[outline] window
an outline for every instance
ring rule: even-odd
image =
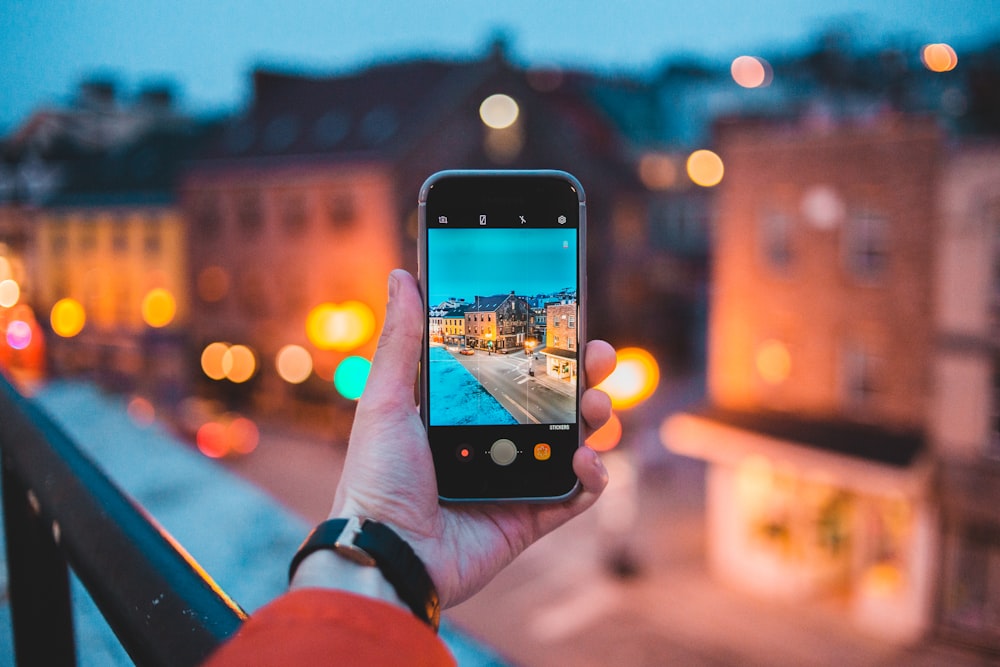
[[[128,230],[127,221],[123,220],[118,220],[114,222],[112,234],[112,248],[115,253],[120,254],[127,252],[128,248]]]
[[[357,216],[356,205],[352,193],[348,191],[338,191],[330,194],[327,199],[327,215],[331,227],[337,229],[348,227],[355,222]]]
[[[761,254],[766,264],[773,269],[784,270],[788,268],[792,260],[791,237],[791,218],[783,212],[771,210],[762,214],[760,221],[760,234]]]
[[[848,271],[857,278],[867,281],[879,280],[885,273],[888,263],[888,223],[884,216],[864,208],[851,216],[847,223],[846,236],[845,259]]]
[[[218,199],[210,194],[205,193],[199,197],[194,205],[193,219],[198,234],[205,239],[212,239],[217,238],[221,230],[221,216]]]
[[[863,345],[855,342],[847,344],[844,349],[842,361],[843,385],[843,392],[846,408],[851,409],[862,409],[870,407],[880,390],[882,370],[882,360]]]
[[[85,251],[92,251],[96,249],[97,245],[97,234],[96,223],[92,222],[83,222],[80,231],[80,248]]]
[[[283,226],[289,233],[296,233],[300,232],[305,228],[307,221],[307,215],[305,197],[300,193],[289,193],[282,196],[281,213]]]
[[[155,255],[160,253],[162,247],[161,230],[160,225],[154,220],[150,220],[145,223],[144,228],[143,246],[144,252],[148,255]]]
[[[259,193],[251,190],[248,190],[238,194],[236,202],[236,215],[239,226],[242,232],[248,234],[255,234],[260,231],[263,225],[263,218]]]

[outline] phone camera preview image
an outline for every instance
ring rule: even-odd
[[[429,426],[537,424],[568,424],[577,421],[577,294],[572,287],[576,281],[576,229],[429,229],[428,248],[429,257],[428,300],[433,305],[429,310],[429,359]]]

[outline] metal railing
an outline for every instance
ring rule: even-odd
[[[74,665],[76,660],[67,563],[73,570],[136,665],[198,665],[246,621],[246,614],[152,518],[109,479],[44,412],[0,375],[0,446],[9,592],[16,662],[20,665]]]

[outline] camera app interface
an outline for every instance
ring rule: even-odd
[[[578,309],[577,304],[577,229],[565,224],[566,217],[553,218],[551,227],[531,227],[525,216],[515,215],[495,226],[486,214],[480,214],[464,227],[442,216],[429,220],[427,241],[428,263],[428,395],[429,423],[433,426],[469,426],[523,424],[574,424],[577,410]]]

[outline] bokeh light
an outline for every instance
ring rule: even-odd
[[[53,331],[61,337],[70,338],[79,334],[85,326],[86,320],[85,310],[81,303],[74,299],[66,297],[56,302],[50,312],[50,321]]]
[[[638,167],[638,172],[641,182],[649,189],[655,191],[666,190],[676,185],[678,173],[678,169],[671,157],[663,153],[651,152],[641,156]]]
[[[233,416],[226,429],[226,434],[230,452],[243,455],[253,452],[257,447],[259,443],[259,429],[253,421],[245,417],[239,416]]]
[[[289,344],[281,348],[276,356],[276,368],[280,377],[291,384],[298,384],[303,382],[311,375],[313,368],[313,361],[309,352],[301,346]]]
[[[503,129],[509,127],[515,123],[519,115],[519,108],[517,102],[509,96],[504,94],[494,94],[486,98],[480,105],[479,114],[484,124],[495,129]]]
[[[351,300],[342,304],[322,303],[313,308],[308,314],[306,322],[306,335],[317,348],[329,350],[348,351],[366,343],[370,340],[375,330],[375,317],[371,308],[362,302]]]
[[[22,320],[13,320],[8,325],[6,333],[6,341],[9,347],[16,350],[24,350],[31,344],[32,338],[32,329],[29,323]]]
[[[205,455],[211,458],[222,458],[230,451],[226,439],[226,431],[225,426],[213,420],[202,425],[197,431],[195,440],[197,448]]]
[[[139,396],[135,396],[129,402],[127,408],[127,413],[134,423],[141,427],[149,427],[155,420],[155,409],[152,403],[146,398]]]
[[[756,367],[762,379],[769,384],[779,384],[783,382],[789,377],[791,370],[791,357],[787,346],[779,340],[771,339],[759,344],[756,355]]]
[[[260,437],[257,425],[251,420],[236,413],[226,413],[201,425],[196,432],[195,443],[198,449],[206,456],[217,459],[233,455],[245,455],[253,452],[258,446]]]
[[[350,400],[356,400],[362,395],[370,372],[371,362],[363,357],[351,356],[344,359],[338,366],[334,374],[334,386],[341,395]]]
[[[220,342],[213,342],[205,347],[201,356],[201,364],[203,372],[210,378],[214,380],[222,380],[227,376],[222,362],[224,355],[228,352],[229,348],[227,344]]]
[[[619,444],[622,434],[622,424],[616,413],[612,412],[610,419],[599,429],[591,434],[586,440],[587,446],[597,451],[601,452],[611,450]]]
[[[14,306],[18,301],[20,297],[20,288],[17,282],[12,279],[8,278],[0,281],[0,307],[9,308]]]
[[[949,45],[945,43],[926,44],[921,51],[921,59],[925,67],[930,71],[940,73],[951,71],[957,66],[958,58],[954,49]]]
[[[169,325],[175,316],[177,307],[175,298],[171,292],[163,288],[154,288],[147,293],[143,299],[141,308],[143,320],[151,327],[159,328]]]
[[[613,409],[620,410],[631,408],[650,397],[658,386],[660,374],[657,362],[648,351],[637,347],[629,347],[618,351],[616,368],[611,375],[597,386],[611,397]]]
[[[724,167],[723,162],[719,155],[707,149],[699,149],[689,155],[686,165],[687,173],[692,182],[703,187],[712,187],[721,182],[724,174]]]
[[[255,355],[251,349],[243,345],[233,345],[226,350],[221,359],[221,366],[226,378],[235,383],[242,383],[248,381],[256,371],[257,364]]]
[[[734,59],[731,65],[731,74],[734,81],[739,85],[745,88],[757,88],[769,85],[772,78],[772,70],[768,62],[761,58],[747,55],[743,55]]]

